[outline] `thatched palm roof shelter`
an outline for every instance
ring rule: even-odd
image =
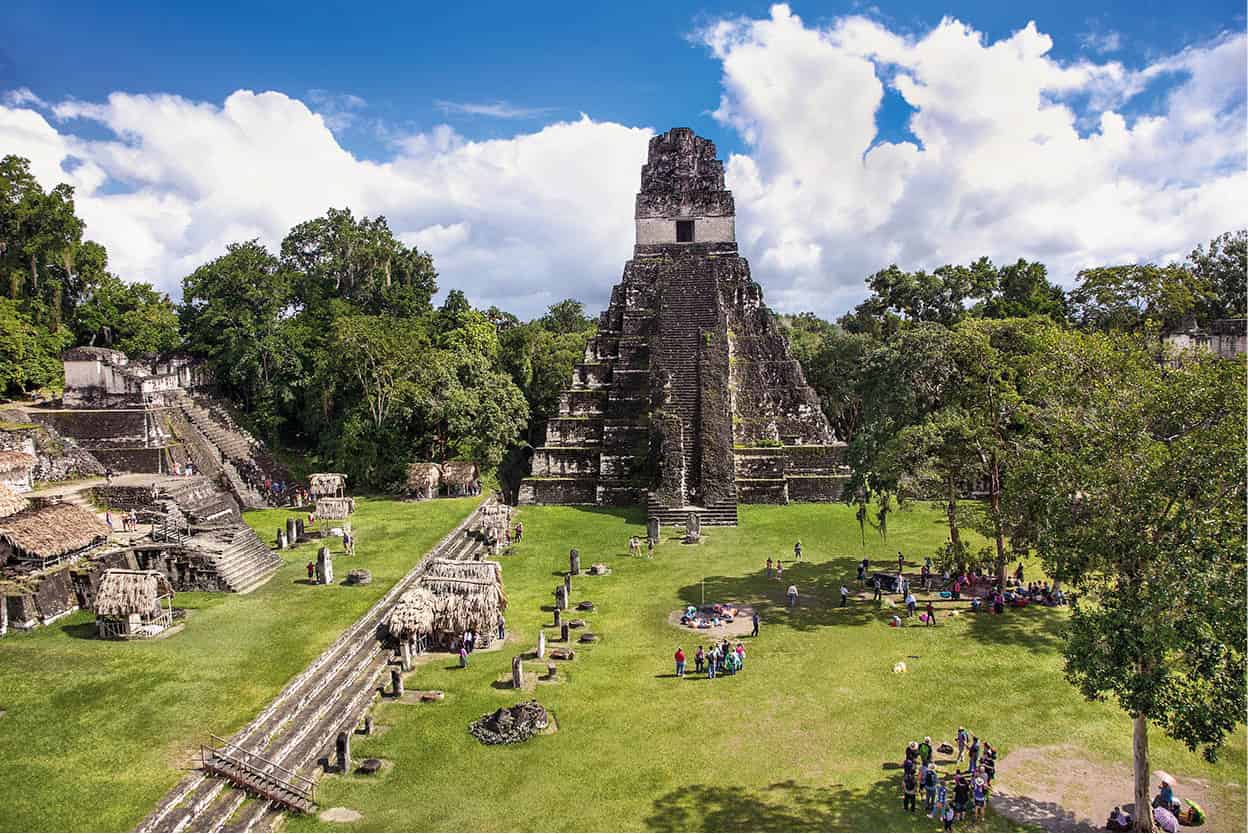
[[[29,502],[24,498],[5,485],[0,484],[0,519],[6,518],[12,515],[28,508]]]
[[[109,529],[96,515],[72,504],[62,503],[39,508],[27,509],[0,520],[0,563],[15,562],[28,569],[41,569],[79,556],[105,541],[109,534]]]
[[[487,645],[496,631],[500,616],[507,606],[507,600],[503,591],[500,563],[486,561],[476,562],[445,560],[434,560],[420,580],[420,587],[433,596],[433,622],[429,632],[436,642],[449,647],[468,629],[481,636],[479,645]]]
[[[309,479],[309,491],[314,498],[326,497],[341,497],[345,495],[346,485],[346,475],[339,473],[313,473]]]
[[[474,492],[479,482],[480,474],[477,464],[471,461],[448,461],[442,464],[442,482],[452,494],[465,494]]]
[[[97,628],[102,638],[130,639],[151,637],[172,626],[172,605],[173,589],[163,574],[158,571],[139,571],[112,569],[103,574],[94,600]]]
[[[386,623],[387,630],[390,635],[401,640],[409,640],[421,635],[427,635],[432,632],[435,618],[436,599],[432,592],[425,588],[419,586],[403,593],[387,618]]]
[[[436,497],[442,482],[442,468],[433,462],[413,462],[407,468],[406,489],[408,495],[420,499],[428,499]]]
[[[315,511],[318,520],[345,520],[355,511],[354,499],[349,497],[316,498]]]

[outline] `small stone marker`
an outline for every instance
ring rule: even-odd
[[[373,775],[380,771],[382,764],[382,760],[375,758],[367,758],[362,761],[358,771],[364,775]]]
[[[276,539],[277,548],[280,550],[284,550],[289,548],[288,538],[285,529],[278,528]]]
[[[557,665],[553,662],[547,664],[548,671],[547,678],[549,680],[555,680],[557,677]]]
[[[566,643],[570,640],[569,628],[569,624],[564,622],[561,626],[560,634],[560,638],[562,642]]]
[[[575,651],[569,648],[553,648],[551,651],[550,656],[552,660],[565,660],[570,661],[575,659]]]
[[[371,714],[364,717],[363,728],[363,735],[370,736],[374,734],[374,719]]]
[[[350,734],[344,731],[339,733],[337,737],[336,744],[337,767],[339,772],[346,773],[349,769],[351,764],[350,743]]]
[[[289,546],[293,547],[298,542],[298,534],[296,524],[296,519],[292,517],[288,517],[286,520],[286,535]]]
[[[523,688],[523,666],[522,657],[518,655],[513,657],[512,666],[512,682],[513,688],[518,689]]]
[[[537,646],[537,659],[544,659],[546,651],[546,636],[543,629],[539,634]]]
[[[556,609],[559,610],[566,609],[568,605],[568,591],[566,587],[562,585],[556,588],[555,593],[556,600],[555,605]]]
[[[556,608],[554,611],[554,620],[553,625],[558,628],[562,622],[562,613],[560,609]]]
[[[305,539],[304,520],[300,517],[295,517],[296,541]]]
[[[400,645],[401,661],[401,667],[403,671],[410,671],[412,667],[411,648],[411,641],[406,639],[401,641]]]
[[[592,643],[598,641],[598,636],[591,632],[587,632],[580,635],[579,642],[584,643]]]
[[[659,518],[655,517],[651,517],[647,519],[647,534],[648,538],[657,544],[660,540],[660,536],[661,526]]]
[[[580,555],[578,550],[572,549],[569,556],[570,564],[570,574],[575,575],[580,575]]]
[[[395,698],[401,697],[404,693],[404,684],[401,671],[397,669],[391,669],[391,676],[392,692]]]
[[[571,574],[569,573],[564,575],[564,586],[565,592],[570,598],[571,586]]]
[[[588,600],[584,600],[576,605],[577,610],[582,611],[593,611],[595,607],[594,603]]]

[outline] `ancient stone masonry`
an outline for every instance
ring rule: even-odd
[[[572,387],[562,393],[559,415],[548,422],[545,444],[535,451],[531,476],[521,483],[520,503],[557,504],[649,504],[649,514],[669,524],[683,525],[689,511],[696,510],[703,525],[736,524],[738,502],[837,501],[846,476],[842,444],[835,441],[816,395],[805,379],[735,242],[735,206],[713,144],[682,127],[652,138],[636,203],[636,246],[572,380]]]

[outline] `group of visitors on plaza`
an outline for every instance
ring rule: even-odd
[[[996,773],[996,750],[988,743],[971,734],[963,727],[959,727],[956,736],[957,752],[953,770],[942,777],[934,760],[935,750],[930,735],[921,742],[911,741],[904,752],[902,786],[904,811],[918,812],[921,798],[923,812],[930,817],[941,821],[946,832],[952,830],[955,822],[967,819],[978,820],[983,818],[987,801]],[[941,745],[941,752],[953,753],[953,745]],[[966,771],[959,769],[964,757],[968,760]]]
[[[709,652],[700,644],[694,654],[695,674],[702,674],[705,670],[706,678],[711,679],[725,675],[734,675],[743,670],[746,654],[744,645],[740,642],[733,646],[725,639],[717,643],[712,643]],[[686,674],[687,657],[682,648],[678,646],[674,656],[676,677],[684,678]]]

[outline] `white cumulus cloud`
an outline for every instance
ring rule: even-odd
[[[1031,24],[993,42],[966,23],[948,18],[926,32],[905,33],[858,15],[810,26],[780,4],[765,18],[715,21],[697,34],[723,70],[715,118],[740,136],[746,150],[727,159],[729,186],[736,191],[740,243],[774,307],[836,315],[861,300],[864,276],[893,262],[911,269],[988,257],[1041,259],[1067,285],[1082,266],[1180,257],[1196,244],[1241,224],[1246,185],[1245,36],[1239,33],[1185,48],[1142,67],[1085,58],[1067,63],[1051,57],[1052,39]],[[434,254],[442,286],[463,288],[478,305],[494,304],[530,317],[566,295],[580,297],[593,310],[604,304],[631,250],[633,198],[651,130],[581,117],[501,139],[475,142],[445,124],[391,139],[391,156],[374,162],[354,156],[333,133],[366,113],[367,102],[347,93],[310,90],[306,102],[280,92],[236,91],[219,104],[166,95],[113,94],[103,101],[46,102],[24,88],[0,98],[0,149],[28,157],[42,184],[73,183],[89,235],[108,246],[113,268],[127,278],[148,280],[176,295],[181,278],[233,241],[257,237],[275,249],[288,228],[333,206],[386,217],[399,237]],[[877,121],[886,96],[897,97],[912,109],[907,132],[881,135]],[[507,104],[453,105],[447,111],[512,118],[519,110]]]

